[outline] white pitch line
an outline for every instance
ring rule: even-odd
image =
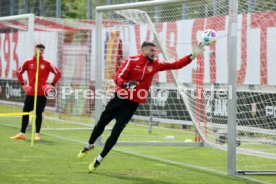
[[[192,168],[198,170],[204,171],[221,175],[226,176],[228,176],[227,173],[218,171],[211,169],[206,168],[197,166],[191,164],[187,164],[182,162],[179,162],[162,158],[149,155],[132,152],[118,149],[117,148],[113,148],[113,150],[117,152],[134,156],[144,158],[151,160],[165,163],[179,166]],[[42,133],[45,135],[52,137],[58,138],[63,140],[67,140],[78,143],[84,144],[88,143],[87,142],[80,140],[70,138],[62,136],[55,135],[47,133]],[[262,181],[244,176],[234,176],[236,177],[259,183],[264,184],[270,184],[272,183]]]
[[[218,174],[221,175],[228,176],[227,173],[218,171],[211,169],[201,167],[190,164],[188,164],[181,162],[174,161],[162,158],[144,154],[141,154],[133,152],[122,150],[115,148],[113,148],[113,150],[118,152],[134,156],[145,158],[152,160],[170,164],[177,165],[184,167],[188,167],[193,168],[199,170],[205,171]],[[42,135],[46,135],[52,137],[53,137],[64,140],[69,140],[69,141],[78,143],[82,144],[86,144],[87,142],[80,140],[70,138],[47,133],[42,133]],[[236,177],[259,183],[264,184],[271,184],[271,183],[251,178],[244,176],[237,175],[234,177]],[[1,125],[14,128],[15,126],[8,125],[4,124],[0,124]]]
[[[192,168],[197,170],[201,170],[204,171],[221,175],[228,176],[228,174],[224,172],[222,172],[215,170],[202,167],[197,166],[190,164],[175,161],[162,158],[149,155],[137,153],[129,151],[121,150],[115,148],[114,150],[121,153],[128,154],[130,155],[139,157],[152,160],[161,162],[173,165],[177,165],[179,166]],[[234,177],[236,177],[244,179],[255,182],[263,184],[270,184],[272,183],[262,181],[255,179],[244,176],[242,176],[238,175]]]
[[[205,171],[218,174],[221,175],[227,176],[227,174],[226,173],[214,170],[201,167],[190,164],[186,164],[181,162],[174,161],[153,156],[149,155],[136,153],[134,152],[126,151],[114,148],[113,149],[113,150],[121,153],[139,157],[146,158],[152,160],[170,164],[177,165],[184,167],[188,167],[193,168],[199,170]],[[66,140],[82,144],[86,144],[87,142],[80,140],[70,138],[47,133],[42,133],[42,135],[46,135],[48,136],[57,138],[62,140]],[[270,184],[272,183],[262,181],[244,176],[241,176],[237,175],[236,177],[259,183],[264,184]],[[10,127],[14,128],[15,126],[8,125],[4,124],[0,124],[1,125],[3,125],[7,127]]]

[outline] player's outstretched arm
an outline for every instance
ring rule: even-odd
[[[189,55],[179,59],[174,62],[159,62],[158,69],[160,71],[176,69],[179,69],[187,65],[192,62],[193,58],[194,59],[205,51],[204,46],[204,45],[201,41],[199,44],[193,47],[192,54]]]

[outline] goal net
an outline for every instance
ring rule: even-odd
[[[0,18],[0,47],[1,51],[0,66],[0,122],[8,126],[15,126],[19,128],[21,124],[21,114],[25,97],[25,93],[18,82],[16,76],[16,70],[22,65],[25,60],[34,56],[35,52],[35,44],[42,43],[46,46],[44,57],[49,60],[60,69],[62,76],[55,88],[49,95],[42,125],[42,129],[91,129],[93,121],[92,117],[92,113],[94,109],[94,98],[93,94],[94,84],[94,69],[92,59],[92,40],[95,22],[94,21],[86,20],[60,19],[47,17],[36,17],[32,14],[22,15]],[[53,79],[53,75],[51,73],[47,82],[51,83]],[[27,81],[27,71],[23,76],[24,80]]]
[[[142,41],[154,41],[158,46],[158,59],[172,61],[190,54],[193,46],[200,41],[202,32],[206,29],[215,29],[218,35],[216,45],[207,47],[205,53],[187,66],[179,70],[161,72],[156,75],[146,104],[140,106],[132,121],[129,130],[130,134],[124,137],[124,132],[121,140],[130,141],[134,144],[140,141],[154,141],[183,142],[193,140],[218,149],[227,150],[228,138],[228,101],[233,95],[237,95],[237,119],[236,124],[237,170],[276,170],[275,164],[276,154],[275,142],[276,138],[276,118],[275,114],[276,106],[275,97],[276,81],[273,74],[276,70],[276,65],[273,59],[276,55],[273,51],[275,46],[276,6],[270,1],[239,1],[238,12],[237,33],[234,28],[229,31],[229,2],[225,0],[219,1],[167,1],[129,4],[116,6],[97,7],[98,21],[104,20],[98,27],[101,37],[96,38],[102,43],[99,54],[103,65],[95,70],[102,73],[102,78],[95,79],[102,81],[102,88],[106,93],[106,99],[114,91],[115,87],[113,76],[123,60],[130,56],[139,54]],[[228,59],[230,49],[228,43],[232,34],[237,34],[237,78],[236,82],[237,94],[229,94],[228,76],[229,66]],[[147,127],[149,133],[141,137],[137,127]],[[107,103],[96,104],[96,108],[100,108]]]

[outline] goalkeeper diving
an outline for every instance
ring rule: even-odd
[[[111,133],[106,142],[102,151],[89,166],[89,172],[94,172],[116,143],[121,133],[132,117],[140,103],[145,103],[147,98],[149,89],[152,83],[153,78],[156,73],[166,70],[173,70],[180,69],[189,64],[199,55],[205,51],[204,46],[201,42],[192,49],[192,54],[188,55],[173,62],[168,62],[166,61],[162,62],[155,58],[157,52],[155,43],[149,42],[143,42],[141,48],[140,54],[127,58],[122,64],[114,76],[114,80],[117,86],[114,98],[111,99],[106,106],[92,132],[87,145],[85,145],[78,155],[79,159],[86,157],[87,153],[95,148],[95,141],[103,132],[106,126],[114,119],[116,120]]]

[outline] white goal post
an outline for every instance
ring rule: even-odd
[[[27,20],[27,25],[26,29],[28,33],[28,37],[27,42],[28,40],[27,47],[26,46],[28,55],[32,55],[33,54],[34,36],[34,25],[35,15],[31,13],[32,14],[27,14],[17,15],[5,17],[0,17],[0,22],[8,22],[14,20]],[[14,26],[15,25],[11,26],[14,27]]]
[[[274,89],[276,84],[273,78],[273,70],[275,66],[272,62],[272,47],[264,51],[257,48],[263,48],[265,40],[271,46],[267,38],[261,37],[261,43],[251,38],[257,34],[254,30],[264,21],[271,22],[275,21],[273,8],[276,7],[271,2],[251,1],[232,1],[217,0],[204,3],[200,0],[193,1],[179,0],[171,1],[163,0],[97,7],[96,18],[96,86],[96,90],[114,90],[115,86],[111,77],[120,61],[115,59],[118,55],[122,56],[121,60],[139,53],[139,48],[142,41],[154,41],[160,49],[158,55],[160,60],[172,61],[190,53],[194,44],[198,43],[202,31],[209,28],[214,29],[218,32],[217,44],[212,47],[207,47],[204,55],[188,66],[178,71],[166,72],[160,72],[154,80],[153,89],[157,89],[157,93],[151,93],[147,105],[140,107],[134,117],[137,121],[152,125],[153,121],[157,123],[171,124],[175,122],[184,126],[188,126],[192,123],[196,131],[195,141],[202,141],[204,145],[228,151],[228,175],[234,175],[241,173],[250,174],[250,170],[254,170],[254,174],[259,173],[275,174],[276,169],[273,165],[276,159],[275,140],[276,136],[274,118],[270,111],[276,106]],[[104,106],[101,99],[96,99],[95,114],[95,120],[98,120]],[[250,161],[251,157],[256,157],[262,159],[270,159],[267,166],[261,160],[259,164]],[[251,61],[257,63],[260,68],[259,77],[255,75],[257,68],[246,63]],[[270,68],[258,56],[268,55],[262,52],[269,53],[267,62]],[[121,44],[123,54],[120,55],[114,47]],[[128,145],[143,144],[129,141]],[[267,33],[267,36],[272,37],[275,31]],[[276,26],[271,24],[272,29]],[[144,141],[145,145],[150,144]],[[150,145],[155,145],[151,141]],[[156,145],[160,145],[159,141]]]

